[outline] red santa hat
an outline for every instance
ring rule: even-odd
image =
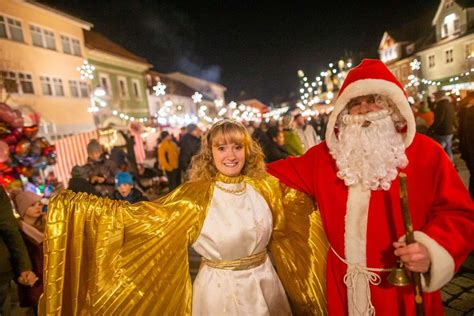
[[[373,94],[377,94],[387,96],[394,102],[403,118],[407,121],[407,130],[404,136],[405,147],[408,147],[412,142],[416,132],[416,125],[414,115],[408,102],[406,94],[401,84],[384,64],[381,60],[369,59],[364,59],[359,65],[350,70],[340,90],[328,123],[326,134],[326,141],[330,149],[335,137],[334,128],[338,117],[351,99],[361,96]]]

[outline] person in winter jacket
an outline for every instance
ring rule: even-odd
[[[200,148],[200,138],[203,132],[194,124],[190,124],[186,127],[187,133],[183,135],[180,141],[180,145],[181,149],[179,157],[179,166],[183,172],[187,172],[188,169],[191,162],[192,157],[197,154]]]
[[[165,172],[168,179],[168,184],[170,191],[180,185],[181,181],[181,176],[179,166],[179,149],[175,142],[172,139],[171,135],[167,131],[163,131],[160,137],[161,141],[158,147],[158,155],[159,165],[161,169]]]
[[[294,156],[300,156],[304,154],[304,149],[300,138],[296,132],[293,127],[294,121],[292,115],[287,115],[283,117],[282,122],[283,132],[285,140],[285,147],[289,155]]]
[[[286,158],[290,155],[289,154],[284,146],[285,140],[282,130],[281,132],[277,127],[270,127],[267,131],[268,138],[269,140],[264,148],[265,158],[266,162],[271,162]]]
[[[129,202],[133,204],[142,201],[148,201],[148,198],[143,195],[139,190],[134,187],[134,183],[131,174],[127,172],[120,172],[115,176],[116,186],[116,190],[111,194],[110,198],[114,200],[124,200]]]
[[[44,259],[43,250],[44,233],[46,222],[46,218],[43,212],[43,205],[41,202],[41,197],[31,192],[23,191],[14,191],[11,196],[17,212],[20,216],[19,221],[20,230],[28,252],[33,268],[33,272],[37,275],[38,279],[36,283],[32,286],[19,284],[18,291],[19,302],[21,307],[32,307],[36,315],[38,302],[40,297],[43,292],[43,263]]]
[[[104,157],[102,148],[99,143],[96,139],[92,139],[87,145],[87,149],[88,157],[87,162],[84,166],[90,183],[93,185],[100,195],[104,197],[110,195],[112,191],[113,193],[115,180],[116,166],[114,162]]]
[[[37,277],[32,270],[32,265],[25,244],[14,216],[10,199],[3,187],[0,184],[0,315],[6,315],[11,311],[5,302],[9,303],[8,297],[10,296],[10,280],[15,279],[19,282],[17,283],[31,286],[36,283]]]

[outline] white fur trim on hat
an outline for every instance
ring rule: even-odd
[[[387,96],[393,101],[398,108],[401,114],[407,123],[407,130],[404,139],[405,147],[408,147],[412,142],[416,132],[416,124],[415,119],[407,98],[399,86],[394,83],[387,80],[379,79],[362,79],[354,82],[347,86],[338,97],[335,103],[334,109],[330,116],[327,127],[326,136],[326,141],[329,148],[331,149],[335,137],[336,137],[334,129],[338,116],[344,109],[349,101],[354,98],[365,95],[376,94]]]

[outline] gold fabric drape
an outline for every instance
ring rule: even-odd
[[[203,224],[212,196],[215,183],[211,181],[187,182],[164,197],[152,202],[142,202],[132,205],[126,202],[98,198],[87,194],[62,191],[51,200],[44,246],[45,254],[44,293],[40,303],[40,315],[191,315],[192,286],[189,272],[187,251],[197,238]],[[245,181],[256,189],[265,198],[273,213],[274,229],[270,245],[277,271],[296,314],[326,314],[325,292],[325,275],[327,244],[318,211],[313,212],[313,204],[304,194],[279,184],[277,179],[269,176],[262,180],[255,180],[245,177]]]

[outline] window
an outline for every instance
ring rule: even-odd
[[[2,16],[0,16],[0,37],[3,38],[8,38],[7,33],[7,31],[4,17]]]
[[[81,52],[80,41],[76,39],[74,39],[64,35],[61,35],[61,41],[64,53],[79,56],[81,56]]]
[[[120,97],[122,98],[126,98],[128,97],[127,82],[125,77],[119,77],[118,80],[119,85],[119,89]]]
[[[80,96],[84,98],[89,96],[89,90],[88,86],[86,82],[81,82],[79,83],[80,89],[80,93],[82,95]]]
[[[441,37],[444,38],[451,35],[455,35],[459,33],[461,30],[460,21],[459,16],[454,13],[451,13],[444,18],[441,31]]]
[[[54,94],[57,96],[64,96],[64,91],[63,86],[62,79],[57,78],[53,78]]]
[[[401,70],[401,79],[403,80],[407,79],[409,75],[409,71],[407,65],[402,65]]]
[[[99,79],[100,77],[100,86],[103,88],[107,95],[110,95],[111,91],[110,90],[110,83],[109,78],[108,76],[104,74],[100,74]]]
[[[141,94],[139,81],[137,79],[133,79],[132,82],[133,91],[135,99],[136,98],[141,98]]]
[[[0,37],[2,38],[6,38],[19,42],[24,42],[23,34],[22,30],[22,26],[21,22],[12,18],[4,17],[5,16],[0,16]]]
[[[474,42],[472,42],[468,44],[466,46],[466,58],[474,58]]]
[[[53,50],[56,50],[55,39],[54,33],[48,30],[32,25],[30,25],[30,30],[32,38],[32,43],[34,46],[41,47]]]
[[[2,78],[3,84],[7,92],[10,93],[34,94],[34,89],[31,75],[26,73],[18,73],[10,71],[0,71],[0,77]]]
[[[51,79],[48,77],[40,76],[40,80],[41,84],[42,92],[43,95],[53,95],[52,87],[51,83]]]
[[[428,58],[428,62],[429,68],[431,68],[435,67],[435,55],[429,55]]]
[[[17,93],[19,92],[19,88],[17,82],[17,75],[15,72],[7,71],[1,71],[1,77],[5,88],[8,93]]]
[[[447,37],[448,35],[448,26],[447,24],[443,24],[442,29],[442,38]]]
[[[450,49],[445,51],[445,57],[446,63],[452,63],[454,59],[453,58],[453,49]]]
[[[75,39],[72,39],[73,54],[77,56],[81,56],[81,48],[79,40]]]
[[[40,78],[42,90],[43,95],[56,96],[65,96],[64,92],[63,83],[62,79],[44,76],[40,76]]]
[[[22,25],[20,21],[11,18],[7,18],[7,22],[8,28],[10,35],[10,39],[19,42],[24,42],[24,40],[22,30]]]
[[[74,97],[78,98],[79,96],[79,91],[78,82],[73,80],[69,80],[70,94],[73,98]]]
[[[453,21],[453,24],[454,34],[459,33],[461,31],[460,26],[460,20],[461,19],[457,18]]]
[[[18,74],[20,83],[21,90],[23,94],[34,94],[34,89],[32,80],[32,76],[29,74],[24,73],[20,73]]]

